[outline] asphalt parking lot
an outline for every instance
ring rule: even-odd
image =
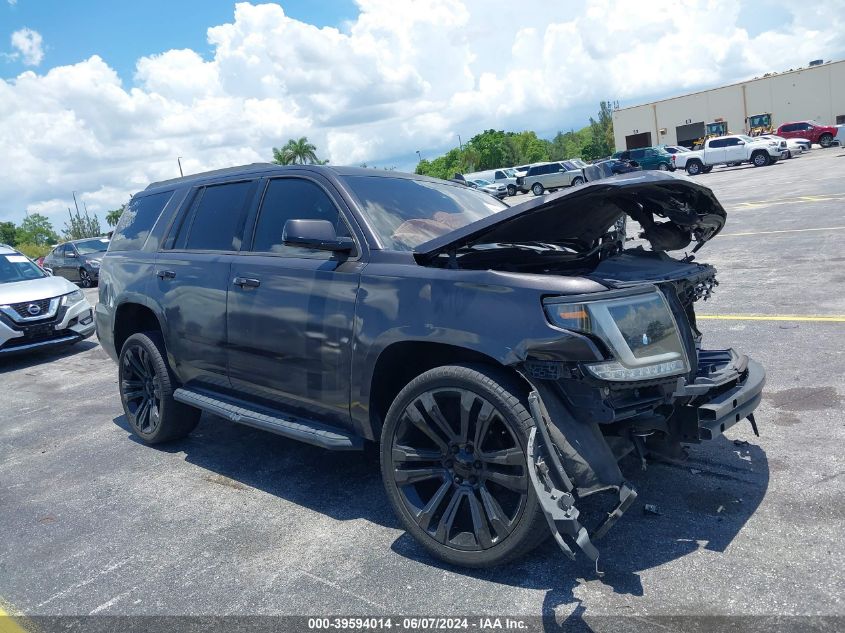
[[[624,461],[623,470],[640,492],[635,505],[600,544],[607,576],[598,579],[584,556],[571,563],[549,541],[526,559],[498,569],[475,571],[448,567],[429,557],[397,524],[383,491],[375,453],[330,453],[206,415],[190,438],[157,449],[144,446],[131,436],[117,396],[116,367],[92,338],[63,353],[0,361],[0,608],[29,615],[141,614],[452,615],[545,616],[545,630],[624,630],[624,616],[643,616],[658,629],[677,630],[667,616],[808,616],[784,621],[780,630],[834,626],[822,616],[844,616],[845,552],[842,547],[845,458],[845,344],[845,249],[845,150],[833,147],[764,168],[719,168],[695,181],[711,186],[728,211],[727,227],[697,257],[718,267],[720,285],[711,300],[697,306],[707,347],[735,347],[761,361],[769,372],[765,397],[757,416],[760,438],[743,422],[717,441],[692,447],[687,466],[652,464],[643,472],[636,460]],[[656,504],[659,514],[644,513],[644,504]]]

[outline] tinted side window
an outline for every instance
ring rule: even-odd
[[[183,220],[177,234],[174,249],[207,250],[238,251],[241,245],[243,226],[249,198],[254,186],[254,181],[247,181],[208,186],[199,190],[189,211]]]
[[[787,124],[782,126],[781,130],[784,132],[791,132],[796,130],[796,125],[794,124]]]
[[[109,247],[109,251],[123,251],[138,250],[142,248],[149,234],[162,211],[174,193],[169,191],[147,196],[133,198],[122,214],[113,234]]]
[[[304,249],[297,247],[286,247],[282,241],[284,226],[287,220],[300,219],[327,220],[335,226],[338,236],[351,236],[334,203],[325,191],[315,182],[300,178],[279,178],[269,181],[264,194],[255,229],[252,251],[259,252],[287,253],[301,255]],[[327,252],[313,251],[317,253],[324,253],[324,257],[330,257],[331,253]]]
[[[630,159],[636,160],[642,158],[645,154],[644,150],[634,150],[630,152]]]
[[[731,139],[725,139],[723,144],[727,147],[735,146],[739,145],[739,139],[733,138],[729,138]]]
[[[724,139],[713,139],[709,141],[709,148],[713,149],[725,147],[726,144]]]

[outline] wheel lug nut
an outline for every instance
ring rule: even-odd
[[[462,483],[462,478],[459,476],[455,476],[454,481],[458,484]]]
[[[468,453],[472,453],[474,449],[473,445],[470,443],[469,442],[466,446],[466,450]]]
[[[452,468],[453,464],[452,460],[446,460],[445,463],[446,468]]]
[[[478,460],[476,460],[473,465],[474,465],[474,468],[479,469],[483,468],[482,467],[482,462]]]
[[[451,452],[456,455],[459,451],[460,450],[458,446],[457,445],[453,445],[451,448]]]

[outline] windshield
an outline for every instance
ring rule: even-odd
[[[490,181],[482,179],[474,179],[476,180],[471,181],[480,186],[485,186],[493,184]]]
[[[509,168],[502,170],[505,172],[506,176],[512,178],[516,176],[516,173],[514,169]]]
[[[13,254],[0,255],[0,283],[10,283],[31,280],[41,278],[47,276],[45,272],[23,255],[15,253]]]
[[[369,176],[346,176],[344,180],[357,198],[367,221],[386,249],[408,251],[423,243],[506,209],[507,205],[484,193],[458,185],[405,178]]]
[[[106,252],[109,244],[109,240],[105,238],[95,238],[97,239],[92,239],[75,243],[75,247],[80,255],[85,255],[97,252]]]
[[[581,160],[579,159],[572,159],[568,162],[570,162],[574,165],[579,168],[583,168],[587,166],[587,164]]]

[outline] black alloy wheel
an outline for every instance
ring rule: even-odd
[[[80,282],[81,286],[85,288],[89,288],[93,287],[93,280],[89,272],[84,268],[80,268]]]
[[[450,563],[481,567],[501,563],[534,547],[547,533],[528,475],[524,441],[532,422],[527,410],[503,385],[470,367],[449,366],[434,369],[418,378],[402,391],[388,414],[382,441],[382,471],[391,502],[411,534],[436,556]],[[534,524],[538,515],[541,521],[539,531]]]
[[[145,434],[153,434],[160,422],[160,416],[162,393],[161,381],[151,360],[149,352],[142,345],[133,345],[126,350],[121,359],[121,394],[126,406],[127,413],[133,420],[133,425],[141,432]]]
[[[196,426],[202,414],[199,410],[174,400],[173,395],[176,384],[165,359],[163,339],[158,331],[132,334],[122,346],[118,362],[118,378],[121,401],[125,414],[134,433],[145,443],[153,444],[186,437]]]

